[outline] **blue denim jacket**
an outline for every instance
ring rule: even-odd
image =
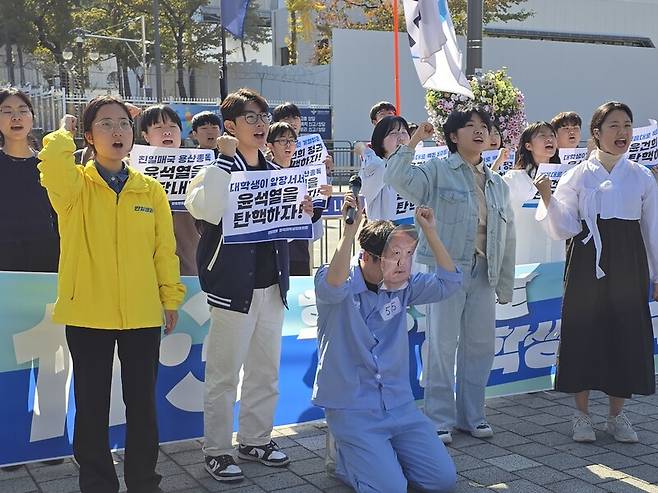
[[[417,166],[411,165],[415,151],[407,146],[400,146],[387,160],[384,182],[392,186],[401,196],[417,205],[426,205],[433,208],[437,224],[437,231],[454,261],[466,273],[470,268],[475,250],[479,204],[474,192],[475,182],[473,172],[457,152],[442,160],[432,159]],[[488,262],[488,279],[500,302],[510,302],[512,298],[515,264],[515,231],[513,213],[509,199],[509,190],[499,174],[493,173],[485,165],[485,195],[487,206],[487,238],[486,255]],[[416,258],[422,264],[435,265],[434,257],[425,238],[421,235]]]

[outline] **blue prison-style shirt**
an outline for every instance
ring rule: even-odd
[[[386,291],[381,289],[376,293],[368,289],[359,265],[352,265],[347,281],[337,288],[329,285],[326,280],[328,266],[321,267],[315,277],[315,289],[318,314],[318,364],[312,400],[315,405],[332,409],[351,409],[355,410],[382,409],[389,410],[414,400],[409,375],[409,352],[406,308],[411,305],[434,303],[446,298],[455,292],[462,282],[462,272],[449,272],[438,267],[436,272],[413,274],[407,286],[399,291]]]

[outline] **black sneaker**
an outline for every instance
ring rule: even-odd
[[[221,455],[216,457],[210,456],[205,456],[205,468],[214,479],[224,482],[238,482],[243,480],[244,476],[242,471],[236,464],[232,455]]]
[[[267,466],[276,467],[281,467],[287,465],[290,460],[286,454],[280,450],[277,444],[272,440],[270,440],[269,444],[262,446],[251,446],[239,445],[238,450],[238,457],[241,459],[253,461],[257,461]]]

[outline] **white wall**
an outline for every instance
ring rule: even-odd
[[[658,116],[658,101],[655,96],[658,77],[658,50],[654,49],[601,45],[485,38],[483,58],[485,71],[506,66],[514,83],[525,93],[528,120],[549,119],[559,111],[572,110],[579,112],[587,123],[594,108],[608,100],[617,99],[628,103],[634,111],[637,124],[644,124],[647,118]],[[334,111],[334,135],[336,139],[368,139],[373,130],[368,117],[369,108],[382,98],[394,102],[393,61],[392,33],[343,30],[335,30],[333,34],[333,60],[331,80],[331,94]],[[418,121],[427,117],[424,107],[424,91],[420,85],[412,63],[405,33],[400,35],[400,69],[402,114],[411,121]],[[458,39],[463,50],[463,39]]]
[[[658,33],[658,24],[655,19],[658,14],[658,0],[526,0],[519,8],[535,11],[535,15],[524,21],[514,21],[506,23],[492,23],[488,27],[583,33],[623,35],[653,37],[656,44]]]

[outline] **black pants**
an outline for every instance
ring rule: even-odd
[[[158,434],[156,414],[155,387],[159,360],[160,328],[112,330],[96,329],[66,326],[67,341],[73,360],[75,400],[76,407],[74,441],[74,455],[80,467],[79,485],[82,493],[117,493],[120,488],[110,451],[108,429],[113,357],[116,342],[121,365],[123,399],[126,406],[125,479],[129,493],[156,492],[161,478],[155,471],[158,454]]]

